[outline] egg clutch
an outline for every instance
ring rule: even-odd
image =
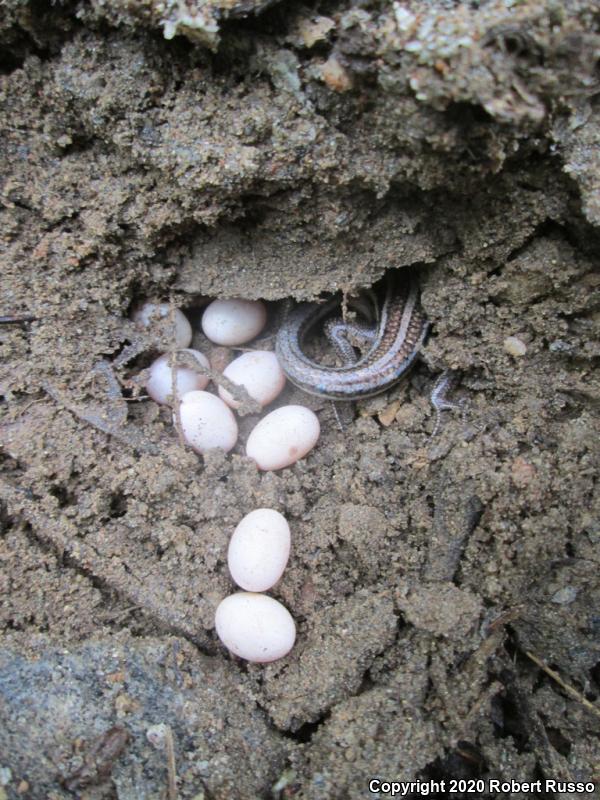
[[[277,398],[285,386],[286,378],[275,353],[267,350],[248,350],[224,365],[213,362],[203,353],[190,347],[194,331],[183,312],[164,303],[146,303],[134,312],[133,320],[145,330],[159,324],[174,343],[175,349],[156,358],[145,373],[145,389],[152,400],[173,409],[172,417],[185,442],[200,455],[216,448],[228,452],[237,444],[239,433],[236,413],[247,398],[261,411]],[[216,634],[231,653],[250,662],[264,663],[283,658],[292,648],[296,638],[296,626],[290,613],[280,602],[264,593],[280,580],[290,556],[291,536],[287,520],[275,509],[259,508],[247,514],[232,533],[228,551],[228,566],[232,579],[241,589],[222,600],[215,611]],[[245,453],[263,471],[284,469],[307,455],[316,444],[320,434],[319,420],[312,410],[300,405],[284,405],[263,416],[249,433],[245,445]],[[221,347],[234,348],[250,342],[263,331],[267,318],[266,308],[263,302],[238,299],[213,300],[205,309],[201,321],[202,331],[209,341]],[[218,381],[216,394],[210,391],[211,375],[216,373],[227,381]]]
[[[206,354],[189,348],[193,334],[189,321],[179,309],[171,309],[168,304],[147,303],[134,313],[133,320],[147,329],[154,323],[170,324],[177,351],[160,355],[147,370],[146,391],[156,403],[172,406],[174,423],[179,423],[184,441],[200,455],[215,448],[228,452],[237,444],[239,432],[235,412],[243,402],[224,386],[217,386],[217,395],[208,391],[210,364]],[[316,445],[320,432],[318,417],[309,409],[298,405],[281,406],[261,419],[250,433],[246,443],[246,453],[263,470],[278,470],[289,466],[305,456]],[[266,323],[266,308],[263,302],[235,299],[210,302],[203,314],[201,324],[205,336],[216,345],[234,347],[246,344],[259,334]],[[251,350],[240,355],[225,367],[220,374],[233,386],[241,388],[260,410],[272,403],[285,387],[286,379],[275,352],[263,350]]]

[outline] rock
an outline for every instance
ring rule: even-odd
[[[0,654],[0,748],[4,763],[10,763],[14,785],[27,775],[30,800],[44,800],[56,786],[57,774],[65,782],[74,781],[83,764],[77,746],[85,753],[99,748],[113,758],[109,771],[96,770],[89,783],[107,781],[110,773],[119,799],[155,797],[158,786],[166,786],[166,754],[148,739],[148,731],[161,724],[169,727],[173,735],[177,773],[198,788],[203,786],[215,800],[252,800],[266,794],[285,764],[285,746],[269,727],[264,715],[244,692],[234,669],[222,660],[201,655],[183,639],[116,639],[92,641],[74,648],[39,649],[31,661],[6,648]],[[123,693],[135,698],[138,707],[122,716],[118,725],[128,740],[122,748],[107,748],[106,735],[114,726],[114,704]],[[119,671],[123,678],[117,686],[108,678]]]

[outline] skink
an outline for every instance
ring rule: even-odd
[[[321,321],[326,319],[340,304],[340,298],[335,298],[323,304],[303,303],[293,309],[279,330],[276,341],[276,352],[284,372],[292,383],[308,393],[333,400],[354,400],[375,395],[388,389],[405,375],[413,363],[428,331],[428,323],[420,309],[418,301],[418,288],[414,282],[399,275],[387,279],[383,300],[375,305],[375,323],[371,327],[361,324],[346,323],[341,320],[330,320],[324,324],[327,335],[344,362],[343,366],[333,367],[321,365],[307,356],[303,348],[310,331]],[[355,356],[355,346],[362,350],[360,357]]]

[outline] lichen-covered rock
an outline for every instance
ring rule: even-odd
[[[163,734],[171,735],[181,797],[192,798],[203,790],[222,800],[252,800],[265,795],[285,764],[286,746],[269,728],[264,715],[238,685],[234,670],[198,653],[182,639],[156,639],[95,641],[74,649],[44,649],[40,643],[31,661],[5,648],[0,655],[0,741],[3,765],[9,765],[14,787],[26,780],[28,797],[37,800],[51,796],[63,798],[95,784],[114,791],[117,798],[142,798],[154,795],[159,785],[166,785],[169,755]],[[119,748],[106,743],[106,734],[117,727],[121,733]]]

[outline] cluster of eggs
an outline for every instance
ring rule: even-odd
[[[289,558],[291,537],[289,526],[283,515],[272,509],[261,508],[248,513],[236,527],[229,544],[228,565],[233,581],[242,589],[221,601],[215,612],[215,630],[225,647],[239,657],[251,662],[264,663],[282,658],[292,649],[296,636],[295,623],[289,611],[278,601],[264,593],[280,580]],[[238,427],[234,412],[242,403],[221,385],[217,387],[218,395],[208,392],[210,361],[203,353],[190,348],[193,332],[189,321],[181,311],[166,304],[147,303],[133,315],[137,324],[147,327],[156,322],[169,323],[177,351],[186,354],[187,365],[173,361],[170,352],[159,356],[148,369],[146,387],[151,398],[160,404],[172,405],[177,398],[179,423],[186,442],[200,454],[212,449],[232,450],[238,438]],[[291,465],[309,452],[317,442],[320,433],[319,420],[310,409],[297,405],[287,405],[274,410],[261,419],[249,434],[245,452],[262,470],[275,470]],[[201,324],[205,336],[216,345],[234,347],[249,343],[261,332],[266,322],[266,308],[261,301],[233,300],[214,300],[204,311]],[[240,354],[221,371],[231,384],[243,387],[250,398],[263,408],[274,400],[284,388],[285,376],[275,354],[271,351],[255,350]]]
[[[217,635],[228,650],[247,661],[259,663],[271,662],[285,656],[293,647],[297,635],[294,621],[288,610],[277,600],[262,593],[273,587],[281,578],[289,558],[291,538],[288,524],[284,516],[274,509],[260,508],[248,513],[237,526],[230,540],[228,551],[228,567],[233,580],[243,590],[226,597],[215,610],[215,626]]]
[[[168,304],[147,303],[134,313],[134,321],[147,328],[155,321],[172,321],[175,345],[188,361],[195,362],[200,369],[173,363],[171,354],[167,353],[157,358],[149,368],[146,386],[148,393],[157,403],[171,405],[175,395],[179,404],[173,419],[179,421],[184,439],[198,454],[213,449],[231,450],[238,440],[238,426],[234,412],[242,403],[222,386],[218,386],[218,395],[206,391],[210,380],[205,371],[210,367],[209,360],[203,353],[189,348],[193,334],[189,319],[178,309],[171,309]],[[246,443],[246,453],[263,470],[276,470],[289,466],[307,454],[317,442],[320,432],[318,417],[309,409],[298,405],[286,405],[273,411],[260,420],[250,433]],[[216,345],[235,347],[248,343],[260,333],[266,324],[267,314],[264,302],[238,299],[222,299],[211,302],[204,311],[201,324],[205,336]],[[255,349],[241,354],[225,367],[221,374],[231,383],[244,388],[248,396],[263,408],[272,402],[284,388],[286,378],[274,352]]]

